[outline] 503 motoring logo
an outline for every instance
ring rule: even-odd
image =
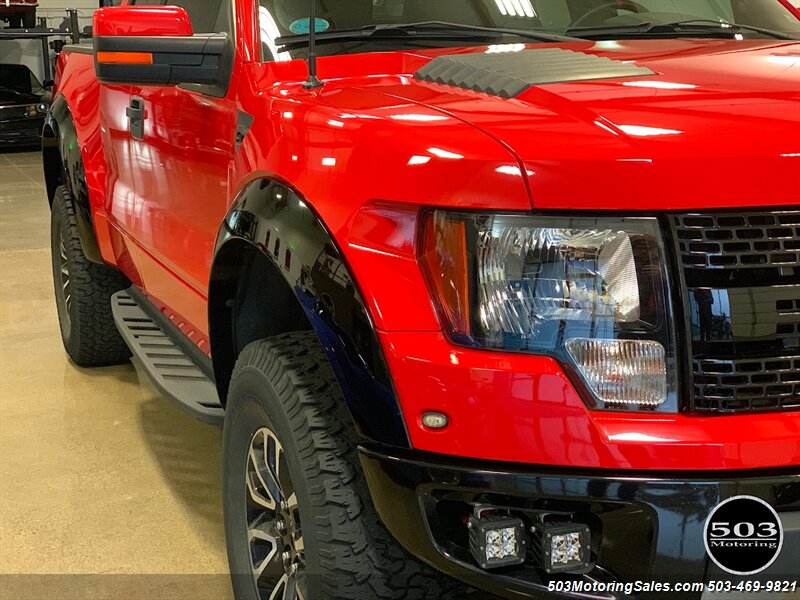
[[[737,575],[751,575],[763,571],[773,563],[781,552],[784,536],[782,523],[776,511],[765,501],[752,496],[741,495],[730,498],[717,505],[706,520],[704,532],[704,539],[706,551],[717,566],[729,573]]]

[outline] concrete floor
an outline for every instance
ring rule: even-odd
[[[171,405],[133,365],[91,369],[78,368],[68,360],[62,346],[53,295],[49,243],[50,218],[38,152],[0,153],[0,600],[227,600],[231,597],[221,512],[220,465],[221,429],[198,422]],[[471,593],[469,600],[490,600],[487,595]]]
[[[197,422],[165,401],[132,365],[86,370],[69,363],[61,345],[53,297],[49,249],[49,216],[38,153],[0,153],[0,600],[55,598],[62,600],[118,599],[133,600],[183,598],[224,600],[230,597],[221,513],[220,474],[221,429]]]

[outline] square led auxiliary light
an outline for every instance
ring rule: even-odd
[[[481,568],[486,569],[516,565],[524,562],[528,544],[525,526],[521,519],[506,516],[482,517],[471,516],[468,522],[470,550],[474,559]]]
[[[588,526],[582,524],[562,523],[534,523],[531,529],[532,535],[531,547],[540,568],[549,574],[566,572],[579,573],[585,572],[591,567],[590,530]]]

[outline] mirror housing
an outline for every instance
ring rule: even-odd
[[[102,8],[95,11],[93,19],[94,43],[94,60],[96,76],[102,83],[138,85],[152,85],[203,84],[216,85],[220,83],[222,59],[228,44],[226,34],[193,35],[190,19],[185,9],[173,6],[128,7]]]

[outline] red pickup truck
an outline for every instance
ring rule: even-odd
[[[85,367],[126,361],[133,352],[164,395],[206,421],[224,422],[224,514],[232,579],[237,598],[461,598],[466,585],[511,598],[553,596],[618,598],[684,584],[698,597],[720,580],[753,573],[772,586],[793,586],[800,544],[800,51],[798,19],[783,2],[607,0],[218,0],[183,2],[129,0],[95,12],[93,45],[65,47],[59,56],[54,99],[44,129],[43,161],[51,208],[55,293],[64,345],[73,362]]]

